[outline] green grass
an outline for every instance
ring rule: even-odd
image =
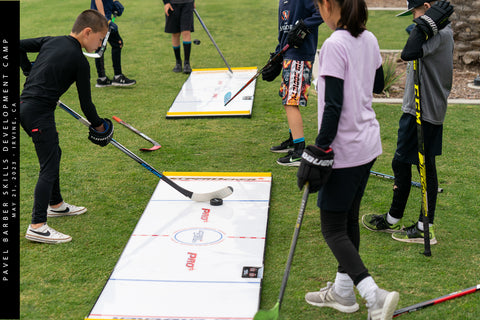
[[[119,116],[162,144],[162,149],[139,155],[160,171],[208,171],[271,172],[273,176],[261,308],[270,309],[276,302],[302,193],[296,188],[296,170],[275,165],[276,155],[269,152],[270,146],[283,140],[287,132],[286,118],[277,93],[280,83],[257,82],[252,118],[196,119],[165,120],[165,115],[187,77],[170,72],[174,62],[169,36],[163,32],[164,19],[161,0],[126,1],[124,15],[116,19],[125,43],[122,57],[124,73],[139,83],[133,88],[94,88],[96,73],[92,60],[92,95],[100,115],[104,117]],[[57,245],[35,244],[24,239],[33,201],[32,195],[38,172],[38,164],[30,139],[21,132],[21,285],[21,320],[83,319],[93,306],[159,180],[111,145],[101,149],[87,140],[87,129],[60,109],[56,118],[63,153],[61,171],[62,190],[66,201],[88,207],[88,213],[79,217],[48,219],[52,227],[73,236],[72,243]],[[423,246],[394,242],[388,235],[373,233],[361,228],[361,255],[379,286],[401,292],[400,308],[480,283],[480,268],[478,182],[480,178],[478,141],[480,134],[476,121],[480,116],[478,107],[450,106],[444,131],[444,155],[438,158],[439,185],[446,191],[438,197],[436,232],[439,244],[432,247],[433,255],[430,259],[420,255]],[[278,2],[262,0],[225,1],[211,0],[197,2],[197,9],[230,65],[234,67],[263,66],[276,45],[276,15]],[[311,307],[304,302],[305,293],[319,288],[334,278],[336,263],[321,236],[316,198],[312,196],[309,201],[281,313],[281,319],[366,319],[366,309],[363,303],[359,312],[351,315]],[[88,1],[56,0],[21,0],[21,38],[68,34],[76,15],[88,6]],[[479,319],[480,294],[476,293],[407,315],[403,319]],[[377,35],[381,49],[401,49],[406,39],[405,28],[411,21],[395,17],[391,11],[370,12],[368,27]],[[391,174],[390,162],[394,151],[400,106],[379,104],[374,106],[382,129],[383,152],[374,167],[375,171]],[[385,213],[391,199],[392,181],[371,177],[363,201],[362,213]],[[202,41],[201,46],[193,46],[192,63],[193,68],[224,67],[224,63],[197,20],[193,37]],[[308,107],[303,110],[307,143],[313,143],[317,129],[316,96],[312,94]],[[117,124],[115,138],[134,152],[150,143]],[[421,191],[413,189],[405,217],[407,221],[417,219]],[[74,85],[62,98],[63,102],[80,112]],[[322,41],[331,33],[323,24],[318,38]],[[106,58],[107,74],[112,75],[111,62]]]

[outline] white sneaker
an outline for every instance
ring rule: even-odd
[[[376,292],[376,301],[374,305],[368,308],[368,316],[367,320],[385,320],[392,319],[399,300],[399,293],[394,291],[390,292],[383,289],[378,288]]]
[[[26,239],[37,242],[54,244],[68,242],[72,240],[71,236],[61,233],[57,231],[50,227],[45,223],[44,225],[38,228],[34,229],[29,224],[25,237]]]
[[[47,217],[72,216],[79,215],[84,213],[88,210],[84,207],[80,207],[69,204],[65,202],[63,202],[61,206],[57,208],[52,208],[50,205],[47,210]]]
[[[316,292],[310,292],[305,295],[305,299],[309,304],[320,307],[329,307],[345,313],[351,313],[356,312],[359,308],[358,302],[357,304],[355,294],[352,294],[352,296],[345,298],[342,297],[337,294],[334,289],[334,284],[328,281],[327,287],[323,288]]]

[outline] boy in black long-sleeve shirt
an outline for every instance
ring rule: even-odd
[[[59,179],[59,170],[61,154],[56,127],[54,113],[57,102],[63,93],[75,82],[77,87],[81,108],[91,125],[89,140],[101,146],[108,144],[113,134],[113,127],[110,120],[100,118],[91,99],[90,78],[90,66],[82,52],[82,47],[90,52],[95,51],[100,45],[107,31],[108,26],[106,18],[94,10],[86,10],[77,17],[71,32],[68,36],[34,38],[20,41],[20,65],[27,78],[20,99],[20,119],[22,127],[33,140],[40,166],[40,171],[34,194],[34,202],[31,223],[27,229],[26,238],[32,241],[48,243],[58,243],[71,241],[71,237],[55,230],[47,225],[47,217],[79,215],[87,211],[85,207],[77,207],[64,202],[60,192]],[[40,52],[33,64],[28,59],[27,52]]]

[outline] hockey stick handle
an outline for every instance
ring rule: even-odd
[[[160,146],[160,144],[144,134],[140,131],[116,116],[112,116],[113,119],[124,126],[129,129],[135,133],[139,135],[146,140],[154,144],[154,146]]]
[[[236,94],[227,101],[224,105],[225,106],[231,101],[239,94],[251,83],[261,74],[266,67],[267,67],[280,56],[288,50],[290,46],[288,44],[284,46],[281,51],[277,53],[274,57],[269,60],[266,65],[255,74]]]
[[[455,292],[433,299],[403,308],[399,309],[394,312],[393,317],[396,317],[406,313],[417,311],[425,308],[431,306],[459,297],[475,292],[480,290],[480,284],[460,291]]]
[[[209,31],[205,24],[201,18],[197,10],[195,9],[194,8],[194,12],[205,31],[216,48],[219,54],[223,60],[227,67],[230,73],[233,74],[233,73],[229,65],[221,51]]]
[[[428,201],[425,156],[425,150],[422,117],[423,110],[421,104],[421,92],[420,69],[420,59],[413,60],[414,82],[414,89],[416,113],[418,148],[418,160],[422,198],[422,214],[424,231],[424,256],[431,256],[430,235],[429,224]]]
[[[301,203],[294,231],[294,235],[293,235],[288,258],[286,265],[285,271],[283,277],[281,286],[278,300],[279,308],[281,307],[282,302],[286,288],[289,275],[295,251],[296,246],[300,231],[308,199],[309,193],[309,185],[307,182],[305,185]]]
[[[131,158],[140,164],[155,175],[178,191],[185,196],[191,199],[194,193],[181,187],[162,174],[147,163],[139,157],[129,150],[112,138],[110,143],[119,149]],[[91,126],[90,122],[79,114],[64,104],[60,101],[58,101],[57,105],[67,112],[86,126],[89,127]]]
[[[380,177],[385,178],[390,180],[394,180],[395,178],[395,177],[390,175],[378,172],[372,171],[370,171],[370,173],[371,175]],[[411,181],[411,185],[417,187],[417,188],[421,188],[421,184],[420,183],[415,181]],[[439,192],[437,193],[442,193],[444,189],[439,187],[437,191]]]

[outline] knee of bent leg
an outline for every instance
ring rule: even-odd
[[[397,160],[393,159],[392,162],[392,167],[394,174],[395,177],[394,182],[394,188],[393,186],[394,191],[398,189],[398,188],[407,187],[409,188],[411,183],[411,166],[410,164],[401,162]]]

